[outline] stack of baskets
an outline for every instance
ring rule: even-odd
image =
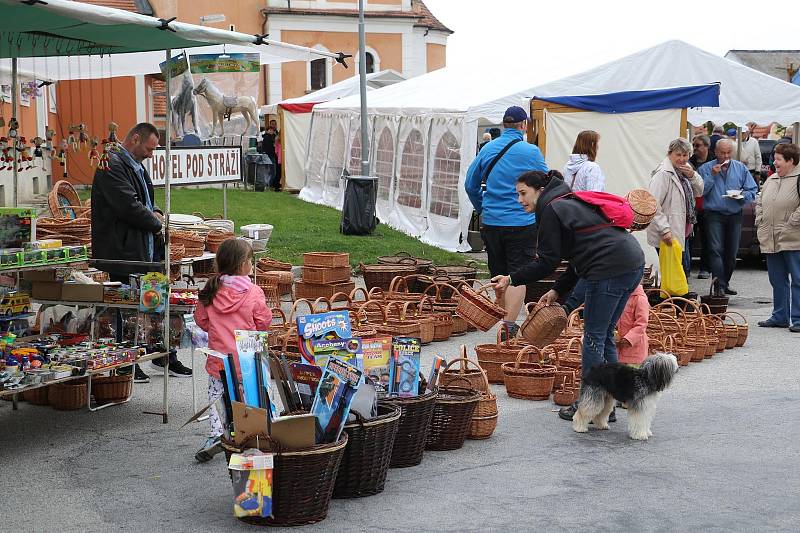
[[[293,293],[294,277],[291,271],[279,270],[263,271],[257,268],[256,275],[256,284],[263,285],[277,286],[278,294],[281,296],[288,295],[292,296]]]
[[[302,275],[302,279],[296,283],[296,297],[314,299],[322,297],[329,298],[338,292],[349,293],[354,289],[355,284],[350,277],[349,253],[325,252],[310,252],[304,254],[304,261]]]
[[[48,204],[51,214],[54,219],[62,219],[91,218],[91,209],[89,201],[84,205],[81,201],[77,192],[72,185],[72,184],[65,180],[60,180],[54,184],[48,196]]]
[[[72,218],[51,218],[43,217],[36,220],[36,230],[37,238],[42,239],[60,239],[64,245],[70,246],[91,245],[91,219],[86,217]]]
[[[207,234],[206,239],[207,249],[211,252],[216,253],[223,241],[224,241],[230,238],[234,238],[235,234],[231,231],[227,231],[223,230],[213,229]]]
[[[461,358],[451,360],[440,374],[439,379],[440,385],[446,386],[467,384],[469,388],[478,392],[480,396],[471,420],[469,429],[467,433],[467,439],[486,439],[490,438],[496,427],[498,419],[498,413],[496,397],[491,391],[487,377],[481,366],[468,358],[466,346],[461,345]],[[455,363],[459,363],[459,369],[450,370]]]
[[[184,246],[184,257],[188,258],[199,257],[203,255],[205,247],[205,238],[197,232],[182,230],[172,230],[170,233],[170,242],[171,246],[180,245]]]
[[[359,265],[359,269],[363,276],[365,285],[368,290],[377,287],[385,291],[389,290],[390,285],[395,277],[412,275],[417,273],[418,268],[413,258],[401,258],[399,264],[382,264],[366,265],[362,263]]]

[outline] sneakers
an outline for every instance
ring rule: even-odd
[[[768,319],[763,321],[760,321],[756,324],[760,327],[771,328],[787,328],[789,324],[781,324],[771,319]]]
[[[519,325],[515,323],[506,323],[508,327],[507,333],[505,328],[501,329],[501,334],[500,338],[501,342],[505,342],[509,340],[514,338],[517,334],[519,330]]]
[[[145,373],[141,369],[139,365],[135,365],[135,369],[134,380],[135,383],[150,383],[150,377]]]
[[[209,437],[201,448],[195,453],[195,458],[199,463],[204,463],[210,460],[218,453],[222,451],[220,437]]]
[[[176,360],[169,363],[168,368],[170,377],[192,377],[192,370],[183,365],[180,361]],[[153,360],[151,363],[151,368],[160,375],[163,375],[164,371],[163,366],[158,360]]]
[[[578,406],[578,402],[574,402],[574,403],[568,406],[563,407],[559,410],[558,415],[563,420],[571,421],[573,418]]]
[[[697,278],[700,279],[709,279],[710,277],[710,273],[706,271],[702,271],[702,270],[698,273]]]

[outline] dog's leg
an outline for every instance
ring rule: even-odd
[[[653,435],[651,429],[652,422],[654,418],[660,393],[656,393],[646,396],[643,401],[645,417],[646,427],[646,432],[648,437],[651,437]]]
[[[587,387],[582,392],[579,402],[578,408],[573,418],[573,431],[584,433],[588,431],[589,422],[593,420],[602,411],[604,404],[604,396],[605,392],[601,389],[591,387]]]
[[[605,401],[602,410],[594,417],[592,421],[596,428],[600,430],[609,430],[608,419],[614,407],[614,399],[611,394],[605,393]]]
[[[638,440],[648,440],[647,428],[646,409],[645,400],[635,400],[628,403],[628,415],[629,435],[631,439]]]

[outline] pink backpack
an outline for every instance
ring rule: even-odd
[[[565,198],[575,198],[595,208],[609,223],[590,226],[576,230],[576,232],[589,232],[608,227],[614,226],[629,229],[632,225],[634,221],[634,212],[627,199],[610,193],[590,191],[576,191],[560,196],[554,200]]]

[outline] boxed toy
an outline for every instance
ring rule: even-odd
[[[377,391],[382,392],[388,392],[390,380],[390,365],[392,350],[392,338],[389,336],[380,336],[382,337],[366,338],[362,339],[361,347],[363,356],[364,374],[369,376],[375,385]]]
[[[336,357],[360,369],[363,369],[362,346],[361,339],[357,338],[349,338],[347,339],[328,339],[312,340],[312,349],[314,357],[314,364],[320,367],[324,367],[330,357]]]
[[[392,359],[392,363],[390,367],[390,393],[402,396],[414,396],[418,395],[419,382],[419,375],[421,359],[421,344],[420,339],[408,337],[396,337],[393,342]]]
[[[11,248],[22,248],[25,244],[31,242],[35,237],[35,225],[36,211],[32,208],[22,208],[0,207],[0,248],[4,249]]]
[[[348,339],[352,337],[349,315],[347,310],[299,316],[296,320],[300,353],[306,363],[315,364],[312,341],[326,339]]]

